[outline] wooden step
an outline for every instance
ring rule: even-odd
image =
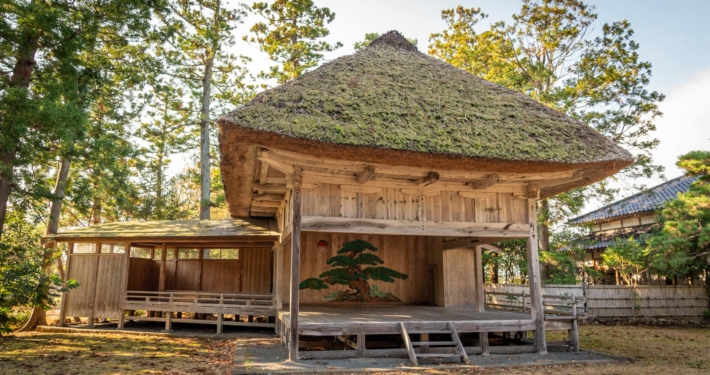
[[[427,341],[423,342],[411,342],[412,345],[416,345],[441,346],[445,346],[456,345],[458,344],[454,341]]]
[[[449,336],[452,332],[451,331],[431,330],[418,330],[414,331],[408,331],[409,334],[449,334]]]
[[[461,355],[460,354],[452,353],[417,353],[416,356],[418,358],[436,358],[455,357],[459,357],[460,359]]]

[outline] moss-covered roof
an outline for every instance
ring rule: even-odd
[[[116,222],[94,225],[44,237],[44,241],[56,240],[62,242],[70,242],[74,240],[99,240],[103,239],[124,240],[162,239],[167,241],[174,240],[190,240],[207,239],[220,240],[246,237],[253,238],[261,238],[265,241],[278,239],[279,233],[274,221],[265,219],[250,218],[248,219],[211,220],[173,220],[133,222]]]
[[[566,163],[591,163],[617,161],[626,165],[633,159],[629,153],[587,125],[549,108],[524,95],[485,80],[419,52],[394,30],[373,41],[370,46],[354,54],[336,59],[288,83],[261,93],[248,103],[219,119],[222,126],[238,126],[255,131],[324,143],[462,157],[518,161]]]

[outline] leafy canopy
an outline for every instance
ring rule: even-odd
[[[326,7],[319,8],[315,6],[313,0],[276,0],[272,3],[257,2],[252,5],[252,10],[263,18],[266,22],[258,22],[250,29],[252,37],[244,36],[244,40],[259,44],[261,51],[266,52],[270,59],[281,64],[270,68],[269,72],[262,72],[261,77],[276,79],[278,83],[282,84],[299,76],[307,70],[316,66],[323,58],[322,52],[329,52],[341,47],[341,42],[331,44],[319,39],[327,37],[330,33],[326,26],[334,20],[335,14]]]

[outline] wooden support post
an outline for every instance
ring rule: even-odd
[[[204,249],[199,249],[199,253],[198,257],[199,257],[198,269],[197,274],[198,272],[198,278],[197,291],[202,291],[201,286],[202,288],[202,269],[203,269],[202,265],[204,257]]]
[[[301,199],[302,169],[297,169],[294,171],[293,182],[292,211],[293,215],[292,219],[291,252],[291,268],[290,291],[290,303],[289,308],[290,316],[289,337],[290,335],[289,346],[289,360],[294,361],[298,360],[298,346],[299,342],[298,325],[299,303],[300,262],[301,222]]]
[[[366,340],[366,335],[363,333],[357,333],[357,338],[356,357],[361,358],[365,357],[366,348],[365,344]]]
[[[223,324],[224,314],[218,314],[217,317],[217,334],[219,334],[223,333]],[[222,305],[224,304],[224,295],[220,294],[219,304]]]
[[[95,307],[97,303],[96,298],[97,300],[97,287],[99,270],[100,262],[100,253],[101,243],[95,243],[96,248],[94,253],[96,258],[95,266],[95,270],[93,280],[92,298],[91,309],[90,315],[88,319],[88,327],[94,327],[95,311]]]
[[[481,245],[476,245],[474,254],[475,270],[474,274],[475,276],[475,288],[476,297],[475,295],[476,307],[478,312],[484,312],[485,308],[484,279],[483,269],[482,264],[482,251],[483,249]]]
[[[166,268],[167,248],[166,243],[162,243],[161,262],[160,276],[159,283],[159,291],[163,291],[165,290]]]
[[[483,356],[487,356],[490,354],[489,343],[489,336],[488,332],[479,332],[479,338],[481,346],[482,354]]]
[[[166,313],[165,326],[165,332],[172,332],[172,312],[167,311]]]
[[[68,300],[68,293],[62,293],[62,299],[61,297],[60,307],[59,326],[64,327],[66,326],[66,312]],[[71,255],[73,252],[74,243],[68,243],[67,253],[66,270],[65,277],[64,281],[66,282],[69,278]],[[123,324],[120,321],[119,324]]]
[[[121,296],[120,309],[120,314],[117,329],[124,329],[124,317],[125,311],[123,308],[123,302],[125,301],[129,278],[130,253],[131,243],[129,242],[124,243],[125,249],[124,258],[125,262],[123,280],[120,291]],[[129,313],[133,316],[133,310]]]
[[[420,340],[418,341],[425,342],[429,342],[429,334],[427,333],[421,333],[420,336]],[[430,348],[430,346],[428,345],[421,345],[420,347],[421,353],[428,353]]]
[[[535,322],[536,328],[534,336],[534,341],[539,354],[547,354],[544,315],[544,311],[542,301],[541,280],[540,273],[538,247],[536,204],[536,199],[528,199],[528,221],[530,224],[530,232],[527,241],[527,255],[532,317]]]

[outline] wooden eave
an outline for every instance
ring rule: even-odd
[[[251,145],[245,148],[253,156],[245,157],[241,170],[247,172],[238,176],[238,181],[230,178],[234,171],[223,171],[224,183],[232,217],[278,218],[288,202],[288,193],[292,185],[294,169],[303,171],[302,189],[312,189],[323,183],[340,185],[341,189],[359,193],[372,193],[383,188],[398,188],[403,194],[428,196],[437,194],[442,191],[454,191],[463,197],[482,198],[498,193],[508,193],[520,198],[540,198],[573,187],[583,186],[605,177],[615,171],[604,168],[593,168],[583,165],[568,170],[519,172],[514,171],[500,172],[446,169],[446,163],[437,169],[421,167],[394,165],[372,162],[335,159],[290,151],[275,147]]]

